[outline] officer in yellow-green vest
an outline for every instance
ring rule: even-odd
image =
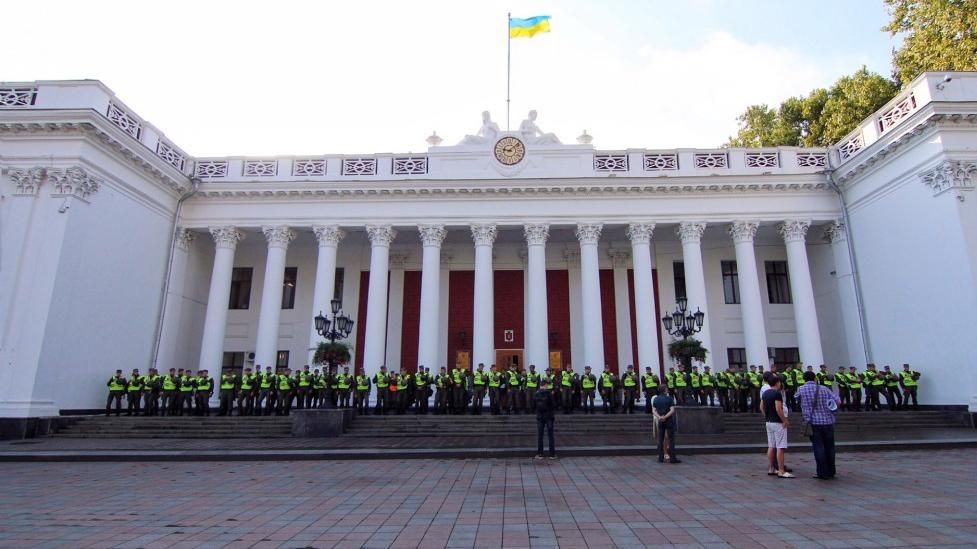
[[[474,372],[472,381],[473,389],[472,415],[481,415],[482,411],[483,403],[486,394],[488,390],[489,376],[484,370],[485,366],[484,363],[479,363],[475,372]]]
[[[818,385],[829,388],[832,392],[836,381],[835,376],[829,372],[826,365],[820,364],[819,370],[816,374],[816,381]]]
[[[900,381],[904,395],[904,406],[908,408],[910,399],[912,399],[914,411],[919,409],[917,397],[918,386],[918,382],[921,376],[920,373],[911,369],[909,364],[903,364],[903,370],[899,373]]]
[[[143,389],[144,415],[149,416],[154,416],[159,414],[159,400],[161,388],[161,379],[156,368],[150,368],[147,375],[142,377]]]
[[[276,374],[276,382],[275,384],[277,397],[277,403],[276,416],[289,415],[291,409],[293,397],[294,381],[290,376],[291,370],[286,367],[278,374]]]
[[[502,392],[501,387],[503,379],[502,374],[494,363],[490,368],[488,385],[489,389],[490,411],[490,415],[499,415],[501,411],[501,406]]]
[[[408,404],[407,395],[410,384],[410,376],[406,372],[402,372],[397,375],[396,389],[397,389],[396,393],[397,413],[401,415],[405,414]]]
[[[231,415],[233,405],[236,397],[237,379],[235,375],[229,372],[222,372],[219,384],[219,416],[227,416]]]
[[[693,365],[691,374],[689,376],[689,383],[691,390],[691,392],[694,403],[701,404],[702,400],[702,394],[701,390],[702,386],[701,381],[701,373],[700,373],[697,365]]]
[[[336,376],[336,379],[338,391],[338,402],[340,408],[347,408],[351,407],[351,389],[354,383],[353,376],[350,374],[349,367],[344,367],[343,373]]]
[[[588,414],[595,414],[595,394],[597,390],[598,381],[596,376],[592,372],[591,366],[585,366],[584,371],[579,380],[581,389],[581,408],[583,413]]]
[[[190,369],[185,369],[179,379],[179,399],[178,412],[181,417],[186,410],[187,415],[193,415],[193,393],[195,386],[195,380]]]
[[[506,389],[503,409],[507,415],[518,411],[517,401],[521,388],[520,380],[515,366],[513,365],[505,372],[506,380]]]
[[[528,412],[535,414],[536,410],[536,406],[534,396],[540,385],[540,376],[536,371],[535,364],[531,364],[528,371],[525,376],[525,382],[524,393],[526,397],[525,401]]]
[[[901,409],[903,405],[902,396],[899,386],[899,377],[896,373],[891,371],[890,365],[884,365],[882,376],[885,382],[884,389],[887,402],[890,411],[895,411]]]
[[[200,371],[195,381],[195,397],[196,401],[197,415],[205,416],[209,416],[210,413],[209,400],[214,391],[214,380],[210,378],[208,370],[205,369]]]
[[[686,405],[689,394],[689,380],[685,371],[684,365],[679,365],[678,369],[673,377],[673,381],[675,389],[676,399],[677,405]]]
[[[652,414],[651,400],[658,394],[658,388],[660,384],[660,381],[658,377],[653,371],[651,367],[646,367],[646,370],[644,374],[641,378],[641,384],[645,399],[645,409],[647,414]]]
[[[465,414],[467,410],[466,393],[466,386],[467,376],[464,370],[456,366],[451,371],[452,392],[451,407],[454,414],[458,415]]]
[[[317,368],[313,370],[312,377],[312,387],[310,392],[311,408],[319,409],[324,407],[323,402],[325,394],[325,376],[321,374],[320,369]]]
[[[169,373],[161,378],[161,383],[162,399],[161,412],[161,416],[174,415],[179,401],[178,394],[179,383],[176,369],[170,368]]]
[[[302,370],[295,373],[295,404],[297,409],[304,409],[306,406],[306,401],[311,395],[313,378],[312,380],[312,374],[309,370],[309,365],[304,365]]]
[[[855,411],[861,411],[862,396],[863,392],[864,375],[858,372],[855,366],[851,366],[847,375],[847,382],[851,398],[851,408]]]
[[[639,398],[639,375],[634,369],[633,365],[628,364],[625,374],[621,377],[621,381],[623,388],[623,400],[622,413],[629,414],[633,414],[636,400]]]
[[[727,414],[731,412],[730,407],[730,380],[729,372],[733,369],[730,367],[725,371],[718,371],[715,376],[716,382],[716,393],[718,396],[719,404]]]
[[[758,414],[760,411],[760,388],[762,384],[762,379],[760,375],[756,370],[756,365],[750,365],[750,370],[747,374],[747,378],[749,382],[750,406],[751,411]]]
[[[382,365],[377,373],[373,376],[373,385],[376,390],[376,402],[374,410],[375,415],[387,414],[389,406],[389,395],[390,377],[387,372],[386,366]]]
[[[448,410],[448,403],[451,391],[451,385],[450,378],[445,367],[441,367],[439,372],[435,377],[435,406],[434,413],[441,415],[447,414]]]
[[[867,364],[863,383],[866,390],[866,409],[870,411],[881,411],[880,396],[880,392],[884,390],[885,381],[877,370],[874,363]]]
[[[414,398],[417,404],[416,411],[416,415],[425,415],[428,413],[429,401],[428,388],[430,381],[426,373],[424,365],[419,365],[413,376],[414,388]]]
[[[107,383],[108,391],[108,396],[105,409],[105,415],[109,417],[113,401],[115,404],[115,412],[116,416],[120,416],[121,412],[121,404],[122,398],[128,385],[126,378],[122,374],[122,369],[116,371],[115,375],[110,378]]]
[[[714,405],[716,379],[712,373],[709,366],[705,366],[700,379],[700,391],[701,397],[700,404],[712,406]]]
[[[266,367],[265,372],[261,372],[261,365],[256,365],[258,390],[255,404],[254,415],[270,415],[276,407],[277,399],[275,392],[276,383],[277,379],[271,367]]]
[[[362,370],[355,376],[355,381],[356,385],[355,389],[354,406],[358,415],[367,415],[369,411],[368,404],[371,387],[371,380]]]
[[[257,390],[257,376],[252,373],[252,369],[249,367],[244,369],[243,373],[238,381],[239,390],[237,396],[237,410],[239,416],[245,415],[249,416],[253,414]]]
[[[139,416],[140,404],[142,398],[143,382],[138,369],[133,369],[129,378],[129,382],[126,389],[127,411],[126,415],[130,416],[134,415]]]
[[[838,388],[839,397],[841,402],[840,410],[849,410],[851,403],[851,397],[848,384],[848,378],[844,366],[840,366],[837,373],[834,376],[834,381]]]
[[[613,379],[610,371],[605,369],[600,375],[599,386],[599,390],[602,401],[602,409],[605,414],[612,414],[616,412],[614,408],[614,397],[613,395],[614,387]]]
[[[676,375],[674,367],[671,367],[665,375],[665,379],[668,395],[674,399],[676,398],[675,381],[675,375]]]

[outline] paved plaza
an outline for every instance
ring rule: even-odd
[[[977,536],[977,450],[963,449],[931,452],[856,453],[839,455],[839,479],[827,482],[809,479],[813,463],[808,454],[788,455],[799,477],[789,481],[766,476],[762,456],[706,455],[687,457],[681,465],[662,465],[647,457],[566,458],[554,462],[526,459],[192,463],[0,463],[5,488],[0,493],[0,547],[509,547],[806,547],[975,546]]]

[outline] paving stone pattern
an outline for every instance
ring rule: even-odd
[[[839,479],[827,482],[811,480],[812,458],[801,453],[787,457],[800,477],[790,481],[767,476],[762,456],[691,455],[680,465],[660,464],[646,457],[569,458],[551,462],[519,459],[304,462],[0,464],[0,547],[116,547],[120,548],[209,547],[506,547],[818,547],[975,546],[977,534],[977,450],[950,450],[934,452],[892,452],[839,455]]]

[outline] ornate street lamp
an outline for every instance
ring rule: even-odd
[[[680,297],[677,301],[677,308],[673,313],[664,315],[661,319],[666,332],[670,335],[687,339],[696,333],[701,332],[704,321],[704,313],[697,308],[696,313],[688,312],[687,308],[688,304],[686,297]]]
[[[316,331],[321,336],[334,343],[338,340],[347,338],[352,331],[354,322],[349,316],[342,314],[341,307],[341,300],[334,298],[331,302],[332,321],[321,313],[314,318]]]

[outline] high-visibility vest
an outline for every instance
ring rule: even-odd
[[[187,376],[180,377],[180,392],[193,392],[193,379]]]
[[[844,372],[840,372],[835,375],[835,380],[839,387],[843,387],[847,388],[848,384],[848,380],[847,376]]]
[[[613,387],[613,382],[610,374],[604,372],[601,376],[601,386],[605,388],[609,388]]]
[[[665,374],[666,384],[666,385],[669,389],[673,389],[675,386],[675,373],[673,372],[669,372]]]
[[[716,384],[717,388],[722,389],[726,389],[729,387],[727,381],[727,373],[720,371],[715,376],[716,380]]]
[[[291,381],[288,375],[280,374],[277,376],[278,380],[278,389],[281,391],[287,391],[291,389]]]
[[[903,370],[900,374],[902,382],[905,387],[914,387],[918,385],[918,382],[912,377],[917,372]]]
[[[196,386],[199,391],[205,392],[209,392],[212,387],[212,378],[206,377],[197,377],[196,380]]]
[[[855,373],[851,373],[847,374],[848,382],[849,387],[853,389],[861,389],[862,385],[862,382],[857,372]]]
[[[489,388],[499,388],[501,384],[501,375],[497,372],[490,372],[489,377]]]
[[[402,391],[408,389],[409,376],[402,374],[398,376],[396,385],[398,391]]]
[[[711,374],[703,373],[701,376],[701,383],[702,387],[712,387],[714,384],[713,376]]]
[[[386,387],[390,384],[388,375],[380,372],[374,375],[374,385],[379,388]]]
[[[518,373],[514,371],[509,369],[508,374],[508,384],[510,388],[515,388],[515,389],[519,388],[520,384]]]
[[[352,378],[352,374],[342,374],[336,375],[338,388],[341,390],[349,389],[351,385]]]
[[[581,385],[584,390],[593,390],[596,386],[596,377],[592,374],[584,374],[581,378]]]
[[[463,383],[462,378],[462,374],[461,370],[456,368],[452,370],[452,377],[453,381],[456,385],[460,385]]]
[[[369,390],[369,377],[362,375],[356,375],[356,382],[357,384],[356,389],[359,391],[365,391]]]
[[[531,372],[526,375],[525,382],[527,388],[537,388],[539,383],[539,375],[534,372]]]
[[[427,384],[424,373],[415,373],[413,377],[414,377],[414,383],[417,388],[425,388]]]
[[[320,390],[325,388],[325,376],[313,374],[312,379],[312,385],[313,389]]]
[[[166,391],[171,391],[176,390],[177,386],[176,387],[175,377],[170,375],[163,376],[162,389]]]
[[[139,392],[142,388],[142,379],[138,376],[133,376],[127,388],[127,392]]]
[[[680,372],[676,372],[674,375],[674,387],[686,387],[687,383],[685,379],[684,373]]]
[[[438,374],[435,379],[436,386],[440,389],[446,388],[449,384],[449,376],[446,374]]]
[[[565,371],[561,376],[561,385],[565,387],[571,387],[572,383],[573,371]]]
[[[303,371],[298,374],[298,378],[299,382],[298,383],[299,387],[307,387],[311,385],[311,375]]]
[[[125,389],[125,383],[124,378],[118,378],[114,376],[110,378],[108,383],[108,387],[110,391],[121,391]]]
[[[886,383],[887,387],[893,388],[898,387],[898,378],[895,373],[885,373],[886,379]]]
[[[473,384],[477,386],[481,386],[486,385],[487,381],[487,375],[482,371],[478,371],[473,374]]]
[[[701,384],[701,374],[694,372],[690,374],[690,380],[692,388],[700,388]]]
[[[647,374],[643,376],[643,386],[648,389],[656,388],[659,384],[658,378],[653,374],[649,375]]]
[[[760,383],[762,379],[758,373],[754,372],[749,372],[748,377],[750,384],[754,387],[760,387],[761,383]]]
[[[256,382],[256,374],[246,374],[242,376],[241,383],[241,389],[249,391],[253,388]]]
[[[794,370],[794,384],[798,386],[798,387],[804,384],[803,376],[804,372],[799,368]]]
[[[866,380],[866,384],[870,384],[874,386],[883,386],[886,382],[878,372],[869,370],[865,372]],[[871,381],[871,383],[868,382]]]
[[[230,375],[224,375],[221,380],[220,389],[223,390],[229,390],[234,388],[235,382],[234,377]]]
[[[260,389],[267,390],[271,388],[274,382],[274,375],[270,374],[258,374],[259,381],[259,385]]]
[[[625,372],[623,379],[623,386],[628,388],[637,386],[637,374],[633,372]]]

